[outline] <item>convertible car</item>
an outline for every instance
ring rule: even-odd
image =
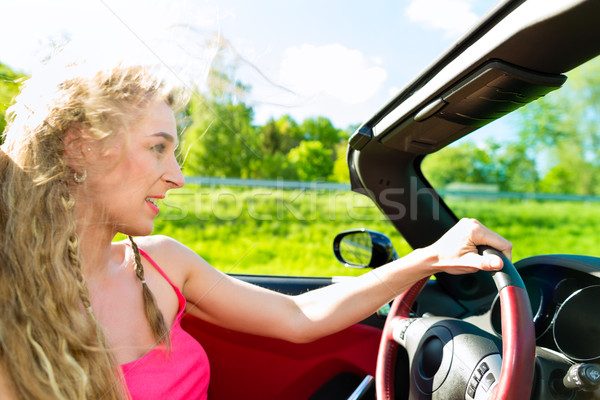
[[[315,342],[301,345],[228,331],[186,316],[183,326],[203,344],[211,360],[212,378],[209,395],[212,399],[485,399],[600,399],[600,259],[582,255],[537,255],[506,264],[502,272],[454,276],[442,274],[423,280],[398,297],[392,305],[359,324]],[[600,54],[600,0],[509,0],[500,2],[473,28],[405,87],[395,98],[359,127],[349,140],[347,158],[353,191],[369,196],[413,249],[431,244],[459,220],[423,175],[420,165],[427,156],[516,109],[562,87],[568,72]],[[334,241],[335,252],[344,263],[376,267],[397,256],[385,236],[364,228],[341,233]],[[337,278],[318,278],[235,275],[240,279],[292,295],[335,283]]]

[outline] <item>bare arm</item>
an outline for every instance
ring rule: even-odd
[[[356,278],[350,278],[341,282],[297,296],[288,296],[237,280],[214,270],[208,270],[201,274],[204,283],[199,283],[193,277],[184,285],[184,295],[188,300],[187,312],[204,320],[223,327],[243,332],[283,339],[294,342],[308,342],[343,329],[365,318],[426,274],[420,266],[421,258],[414,253],[407,257]],[[201,294],[197,290],[199,286],[205,287]]]
[[[177,243],[169,245],[176,247],[168,252],[173,263],[173,254],[185,271],[183,277],[183,293],[188,301],[187,312],[214,324],[230,329],[297,342],[310,341],[343,329],[365,318],[423,277],[441,271],[456,273],[473,272],[480,269],[492,270],[501,268],[501,260],[494,256],[482,257],[477,254],[475,245],[486,244],[496,247],[510,256],[510,243],[473,220],[463,220],[436,243],[424,249],[419,249],[400,259],[356,278],[351,279],[297,296],[288,296],[261,288],[230,277],[214,269],[190,250]]]
[[[297,304],[310,327],[307,333],[309,337],[316,338],[329,334],[358,322],[367,317],[384,304],[396,297],[415,283],[425,277],[441,271],[458,274],[473,272],[480,270],[494,270],[502,268],[502,260],[498,257],[479,256],[477,252],[477,245],[485,244],[500,249],[510,260],[512,244],[474,220],[465,219],[461,221],[441,239],[429,247],[416,250],[404,257],[374,270],[357,278],[321,289],[309,292],[295,298]]]

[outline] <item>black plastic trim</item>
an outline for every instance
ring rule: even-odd
[[[499,292],[507,286],[512,286],[521,288],[526,290],[523,280],[510,260],[501,252],[488,246],[478,246],[479,253],[484,255],[491,254],[495,255],[501,258],[504,266],[502,270],[491,273],[494,281]]]

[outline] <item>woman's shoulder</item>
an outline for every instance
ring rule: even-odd
[[[149,236],[134,237],[134,239],[140,248],[147,252],[177,251],[186,248],[183,244],[176,240],[168,236],[164,235],[153,235]]]
[[[134,240],[138,247],[152,259],[162,269],[167,272],[185,273],[186,270],[196,265],[200,264],[208,266],[206,262],[190,248],[178,241],[168,236],[162,235],[150,235],[152,236],[136,237]],[[130,241],[125,240],[120,242],[115,243],[125,245]]]
[[[192,251],[180,242],[166,235],[153,235],[151,236],[144,236],[136,237],[133,239],[138,247],[140,249],[149,255],[153,256],[154,255],[159,256],[163,254],[174,254]],[[131,243],[129,239],[124,239],[124,240],[113,242],[113,246],[124,247],[128,247]]]

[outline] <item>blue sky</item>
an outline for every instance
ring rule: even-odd
[[[50,53],[51,43],[69,38],[97,50],[95,55],[101,57],[111,50],[101,50],[106,44],[110,48],[126,42],[145,42],[150,56],[170,66],[183,54],[194,59],[186,63],[189,74],[203,77],[204,50],[197,43],[216,33],[227,40],[241,57],[237,59],[237,76],[252,87],[251,95],[246,100],[256,109],[255,122],[264,123],[268,118],[291,114],[298,122],[307,117],[321,115],[329,118],[339,129],[362,122],[383,105],[421,70],[432,61],[495,4],[496,0],[373,0],[368,2],[353,0],[309,0],[295,1],[255,0],[170,0],[148,1],[116,0],[0,0],[4,17],[0,27],[0,61],[25,72],[31,72],[38,61]],[[169,37],[169,51],[161,51],[154,45],[161,36]]]

